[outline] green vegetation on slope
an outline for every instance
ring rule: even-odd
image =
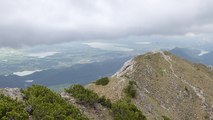
[[[136,94],[136,88],[135,90],[134,85],[136,85],[135,81],[129,81],[129,83],[127,87],[125,89],[124,87],[124,92],[126,95],[126,97],[134,98]]]
[[[72,94],[72,96],[81,102],[85,104],[93,104],[98,101],[98,97],[99,99],[98,95],[91,91],[84,88],[83,86],[79,85],[71,85],[69,89],[65,89],[65,91]]]
[[[137,109],[137,107],[133,104],[132,104],[127,100],[124,99],[114,103],[111,103],[111,101],[103,96],[104,97],[99,97],[96,93],[90,90],[84,88],[83,86],[79,85],[72,85],[70,88],[65,90],[66,92],[70,93],[73,97],[81,102],[81,103],[93,105],[95,103],[99,103],[103,105],[104,106],[108,107],[112,113],[113,116],[115,120],[146,120],[146,118],[142,113],[141,111]],[[131,81],[128,83],[131,85],[135,84],[135,82]]]
[[[172,120],[166,116],[162,116],[164,120]]]
[[[99,103],[104,106],[110,108],[111,108],[112,104],[111,100],[110,99],[106,99],[105,96],[103,96],[99,98],[98,103]]]
[[[14,100],[10,98],[3,95],[0,95],[0,119],[3,120],[26,120],[28,119],[28,115],[24,108],[25,108],[23,103],[21,102],[16,101],[18,100]]]
[[[29,119],[29,116],[36,120],[73,120],[71,119],[80,120],[87,120],[87,118],[74,106],[70,104],[69,104],[64,100],[57,94],[53,92],[49,89],[43,86],[36,85],[32,85],[32,86],[27,88],[27,89],[22,90],[22,92],[24,96],[24,100],[21,102],[12,99],[3,95],[0,95],[0,119],[3,120],[9,120],[7,119],[16,120],[25,120]],[[99,103],[104,106],[108,108],[111,112],[111,114],[115,120],[129,120],[133,119],[142,120],[146,120],[146,118],[137,108],[137,107],[126,100],[121,100],[114,103],[110,103],[112,102],[110,100],[105,98],[104,96],[100,97],[95,93],[92,91],[84,88],[83,86],[79,85],[72,85],[70,88],[65,90],[67,92],[71,94],[71,95],[82,103],[92,105],[94,105],[94,103]],[[130,82],[131,86],[135,83]]]
[[[96,85],[100,85],[104,86],[108,84],[109,82],[109,81],[108,77],[104,77],[100,79],[98,79],[95,83]]]
[[[80,120],[86,120],[87,118],[86,119],[77,108],[67,103],[57,94],[53,92],[47,88],[43,86],[33,85],[33,86],[26,89],[22,91],[25,96],[26,106],[27,104],[27,110],[30,115],[32,115],[35,120],[69,120],[73,119]]]
[[[112,109],[114,120],[146,120],[146,118],[142,113],[140,110],[139,111],[135,105],[128,102],[124,100],[120,100],[122,101],[119,101],[115,103],[113,103],[112,108]]]
[[[78,85],[72,85],[69,89],[65,89],[65,91],[71,94],[73,94],[71,95],[82,103],[85,104],[93,105],[94,103],[98,103],[102,104],[102,105],[107,107],[111,107],[111,102],[108,98],[107,100],[103,95],[103,97],[99,97],[97,94],[90,90],[86,89],[82,86],[77,84]]]

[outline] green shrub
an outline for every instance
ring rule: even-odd
[[[108,84],[109,82],[109,81],[108,77],[104,77],[100,79],[95,82],[96,85],[100,85],[104,86]]]
[[[172,120],[166,116],[162,116],[164,120]]]
[[[134,98],[136,94],[136,89],[134,87],[135,83],[136,85],[135,81],[129,81],[129,83],[127,87],[125,89],[124,87],[124,92],[128,98],[129,97]]]
[[[58,95],[47,88],[43,86],[35,85],[34,85],[24,90],[22,90],[22,92],[24,96],[24,100],[23,102],[19,102],[3,95],[0,95],[0,120],[27,120],[29,115],[32,115],[33,119],[38,120],[74,120],[72,119],[79,120],[87,120],[87,118],[74,106],[69,104]],[[64,91],[71,93],[73,97],[74,97],[83,103],[91,105],[95,103],[99,103],[104,106],[108,107],[112,113],[115,120],[146,120],[146,117],[138,110],[136,106],[130,103],[130,101],[126,100],[122,100],[112,104],[110,100],[105,98],[105,96],[99,97],[97,94],[90,90],[84,88],[83,86],[79,85],[74,85]],[[129,85],[133,85],[136,83],[132,82],[129,82]]]
[[[3,95],[0,95],[0,119],[3,120],[28,120],[28,115],[24,108],[25,108],[24,104],[21,102],[16,101],[18,100],[14,100],[10,98]]]
[[[138,110],[136,106],[130,103],[131,102],[125,99],[120,101],[119,101],[115,103],[111,103],[111,101],[110,100],[105,98],[105,96],[99,97],[97,94],[90,90],[84,88],[83,86],[79,85],[72,85],[69,89],[65,89],[65,91],[69,93],[75,98],[85,104],[86,104],[90,103],[88,104],[92,105],[95,103],[99,103],[104,106],[108,107],[112,112],[113,116],[115,120],[146,120],[146,117],[142,114],[140,110]],[[129,85],[133,85],[132,86],[136,84],[135,82],[129,82]]]
[[[136,85],[136,82],[132,80],[130,82],[129,80],[129,85]]]
[[[111,108],[112,104],[110,99],[106,99],[105,96],[103,96],[99,98],[98,103],[100,103],[100,104],[109,108]]]
[[[43,86],[35,85],[32,86],[22,91],[25,96],[25,99],[27,106],[29,114],[32,114],[34,120],[56,120],[73,119],[77,119],[86,120],[87,118],[74,106],[67,103],[57,94],[53,92],[49,89]]]
[[[105,98],[105,96],[100,97],[97,95],[98,94],[90,90],[84,88],[83,86],[79,85],[72,85],[69,89],[65,89],[65,91],[69,93],[75,98],[82,103],[85,104],[93,105],[95,103],[100,103],[100,104],[109,108],[111,107],[111,102],[110,100]]]
[[[123,100],[124,101],[119,101],[115,103],[113,103],[112,108],[112,109],[114,120],[146,120],[146,118],[142,113],[140,110],[138,110],[136,106]]]
[[[83,86],[79,85],[72,85],[69,89],[65,89],[65,91],[71,94],[73,94],[71,95],[82,103],[85,104],[89,104],[91,105],[98,102],[99,96],[97,94],[90,90],[84,88]]]

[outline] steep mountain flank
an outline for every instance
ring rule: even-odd
[[[135,83],[136,94],[134,98],[131,99],[131,102],[137,106],[145,115],[149,119],[163,119],[162,116],[166,116],[174,120],[203,120],[207,119],[212,120],[213,118],[213,73],[211,69],[203,65],[199,64],[194,64],[175,56],[168,52],[157,51],[138,56],[131,60],[125,63],[123,67],[115,74],[110,78],[110,82],[104,86],[92,84],[87,85],[86,88],[90,89],[94,91],[101,96],[103,95],[115,102],[125,97],[124,88],[128,85],[129,81],[134,81]]]

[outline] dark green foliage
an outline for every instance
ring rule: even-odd
[[[90,103],[90,105],[94,104],[95,103],[99,103],[111,109],[113,116],[115,120],[146,120],[146,117],[138,110],[136,106],[127,101],[126,99],[112,104],[110,100],[105,98],[103,95],[103,97],[99,97],[97,94],[90,90],[84,88],[83,86],[79,85],[72,85],[70,88],[65,90],[67,92],[71,94],[72,94],[73,97],[85,104]],[[131,82],[128,84],[132,85],[135,85],[135,82]]]
[[[124,87],[124,92],[128,98],[129,97],[134,98],[136,94],[136,88],[135,90],[134,85],[137,84],[133,81],[129,81],[129,83],[127,87],[125,89]]]
[[[111,102],[110,100],[105,98],[104,96],[99,98],[99,96],[97,94],[90,90],[84,88],[83,86],[79,85],[72,85],[69,89],[65,89],[65,91],[71,94],[73,94],[71,95],[82,103],[85,104],[93,105],[94,103],[98,103],[102,104],[102,105],[107,107],[111,107]]]
[[[79,85],[72,85],[69,89],[65,89],[65,91],[71,94],[72,94],[72,96],[78,100],[80,100],[78,101],[84,104],[91,104],[89,105],[96,103],[98,101],[99,97],[97,94],[90,90],[84,88],[83,86]]]
[[[100,104],[109,108],[111,108],[112,104],[110,99],[106,99],[105,96],[103,96],[99,98],[98,103],[100,103]]]
[[[95,82],[96,85],[100,85],[104,86],[108,84],[109,82],[109,81],[108,77],[104,77],[100,79]]]
[[[113,103],[112,107],[112,111],[114,119],[115,120],[146,120],[146,118],[142,113],[140,110],[138,110],[136,106],[124,100],[123,101],[119,101],[115,103]]]
[[[164,120],[172,120],[166,116],[162,116]]]
[[[132,80],[128,82],[130,83],[128,84],[132,85],[136,85],[136,82]]]
[[[188,88],[185,86],[185,88],[184,88],[186,92],[189,92]]]
[[[23,102],[19,102],[8,97],[6,97],[2,95],[0,95],[0,119],[3,120],[27,120],[29,115],[30,115],[36,120],[74,120],[72,119],[79,120],[87,120],[87,118],[74,106],[67,103],[57,94],[53,92],[47,88],[43,86],[34,85],[22,91],[24,95],[24,100]],[[104,106],[108,107],[112,112],[113,116],[115,120],[146,120],[146,117],[139,111],[135,105],[131,104],[129,100],[123,100],[112,104],[110,100],[105,98],[104,96],[100,97],[97,94],[90,90],[84,88],[83,86],[79,85],[74,85],[67,89],[66,88],[66,92],[71,93],[73,97],[74,97],[80,101],[85,104],[93,105],[95,103],[99,103]],[[129,83],[131,85],[135,85],[134,81]]]
[[[31,87],[27,88],[27,89],[22,91],[25,96],[26,103],[29,109],[30,107],[31,109],[28,114],[32,114],[33,118],[36,120],[60,120],[71,119],[84,120],[86,119],[76,107],[67,103],[57,94],[53,92],[47,88],[43,86],[34,85]]]
[[[113,116],[115,120],[146,120],[146,117],[143,115],[142,115],[141,111],[138,110],[137,107],[126,100],[119,101],[115,103],[112,104],[110,100],[105,98],[103,95],[103,97],[99,97],[97,94],[90,90],[84,88],[83,86],[79,85],[74,85],[67,89],[66,88],[66,92],[71,93],[73,97],[84,103],[90,103],[90,105],[92,105],[91,103],[99,103],[111,109],[112,111]],[[133,86],[134,84],[135,86],[135,82],[131,82],[133,81],[129,82],[129,85]]]
[[[3,120],[26,120],[28,119],[28,115],[26,111],[23,109],[25,108],[23,103],[21,102],[16,101],[18,100],[14,100],[10,98],[3,95],[0,95],[0,119]]]

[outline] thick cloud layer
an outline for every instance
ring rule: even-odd
[[[23,45],[28,45],[45,44],[77,40],[101,39],[120,38],[128,36],[153,35],[191,35],[198,34],[213,33],[213,0],[0,0],[0,46],[6,46],[17,47]]]

